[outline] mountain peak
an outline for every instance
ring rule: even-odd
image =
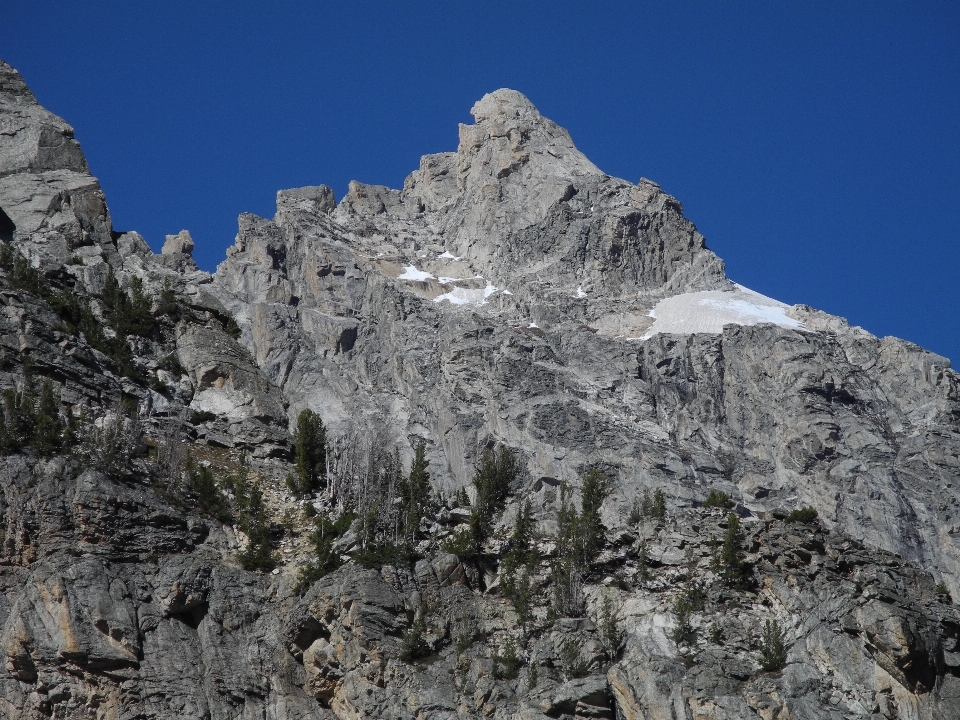
[[[0,95],[19,96],[26,96],[32,99],[32,94],[19,72],[5,61],[0,60]]]
[[[531,170],[513,178],[535,190],[541,180],[547,177],[560,177],[568,179],[584,175],[603,176],[602,172],[577,149],[568,131],[542,115],[526,96],[515,90],[503,88],[483,96],[471,109],[475,125],[460,125],[459,168],[462,178],[482,167],[481,177],[486,178],[491,169],[496,179],[506,178],[525,165]]]
[[[501,88],[485,95],[475,103],[470,112],[478,124],[493,121],[525,120],[533,122],[543,119],[542,115],[528,98],[520,92],[507,88]]]

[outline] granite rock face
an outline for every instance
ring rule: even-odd
[[[539,114],[526,98],[513,90],[497,90],[472,108],[477,124],[461,126],[458,152],[427,156],[399,190],[354,183],[335,209],[329,187],[281,191],[273,220],[242,215],[237,239],[215,276],[213,290],[238,319],[247,348],[290,403],[290,416],[309,406],[337,431],[352,424],[385,425],[401,447],[421,438],[428,442],[438,487],[447,494],[469,483],[479,451],[500,442],[521,453],[527,468],[526,491],[572,481],[593,464],[615,473],[617,493],[605,507],[607,520],[622,519],[642,489],[662,488],[676,505],[690,505],[719,487],[757,517],[780,507],[814,506],[829,526],[929,567],[955,591],[959,590],[960,381],[947,360],[897,338],[880,338],[803,305],[779,310],[779,321],[726,325],[717,333],[650,332],[658,301],[678,297],[701,302],[749,305],[750,295],[726,279],[722,262],[709,250],[676,201],[647,179],[634,184],[606,176],[577,150],[567,132]]]
[[[947,360],[897,338],[880,338],[805,306],[787,307],[735,285],[675,200],[645,178],[636,184],[606,176],[576,149],[570,136],[514,90],[497,90],[473,106],[475,124],[461,126],[458,151],[426,156],[400,189],[354,183],[339,204],[326,185],[280,191],[274,219],[241,215],[237,240],[214,276],[196,268],[189,231],[171,235],[157,255],[136,232],[114,233],[106,203],[68,124],[40,107],[17,72],[0,61],[0,240],[40,270],[48,288],[13,282],[13,271],[0,271],[0,389],[23,388],[28,376],[53,382],[62,405],[83,413],[102,434],[126,412],[130,443],[120,473],[91,444],[47,459],[20,447],[0,458],[0,716],[14,718],[738,718],[960,718],[960,614],[951,600],[960,590],[957,505],[960,467],[960,381]],[[415,560],[364,567],[357,555],[358,525],[336,541],[344,566],[302,589],[297,574],[311,560],[311,525],[283,482],[290,468],[288,429],[304,407],[320,413],[332,437],[374,437],[405,452],[423,439],[435,492],[445,500],[469,484],[482,451],[503,444],[520,457],[522,470],[499,529],[472,560],[450,552],[470,513],[448,501],[421,523]],[[160,472],[161,454],[180,448],[220,472],[250,472],[262,490],[278,567],[273,573],[245,572],[237,559],[247,540],[243,527],[179,489],[186,476]],[[600,553],[581,578],[582,607],[569,618],[555,610],[552,564],[561,482],[578,483],[591,466],[612,480],[601,512],[607,531]],[[152,298],[152,330],[122,338],[133,352],[133,368],[108,355],[64,316],[62,292],[83,298],[95,319],[108,326],[107,292],[113,279]],[[533,504],[541,559],[530,568],[528,618],[505,596],[501,567],[519,497]],[[728,512],[701,506],[711,489],[727,493],[743,526],[744,579],[731,585],[718,567],[716,541],[731,527]],[[783,666],[763,670],[760,639],[768,620],[783,630]],[[644,491],[666,495],[667,516],[636,516]],[[784,522],[788,510],[816,507],[820,521]],[[603,608],[616,608],[619,639],[612,644]],[[682,640],[677,606],[695,597]],[[706,312],[717,332],[690,331]]]

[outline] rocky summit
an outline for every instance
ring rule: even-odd
[[[881,338],[806,305],[789,306],[733,283],[676,200],[647,178],[635,183],[607,176],[577,150],[569,134],[514,90],[498,89],[473,105],[474,125],[460,125],[458,151],[425,156],[399,189],[353,182],[339,203],[327,185],[279,191],[274,218],[241,215],[236,240],[213,275],[195,266],[190,232],[171,234],[156,255],[138,233],[114,231],[105,199],[67,122],[40,107],[19,73],[0,64],[0,718],[490,718],[733,719],[960,718],[960,379],[947,360],[899,338]]]

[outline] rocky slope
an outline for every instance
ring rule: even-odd
[[[158,256],[134,233],[113,233],[105,200],[68,125],[39,106],[17,72],[0,61],[0,239],[12,257],[0,271],[0,386],[25,391],[29,379],[52,382],[61,405],[85,423],[69,448],[5,447],[0,463],[0,715],[7,717],[171,718],[550,717],[687,718],[960,717],[960,614],[949,598],[960,589],[957,506],[960,474],[960,384],[948,361],[896,338],[880,339],[806,306],[787,307],[733,284],[676,201],[647,179],[634,184],[604,175],[519,93],[502,89],[479,100],[456,152],[425,157],[400,190],[354,183],[339,204],[326,186],[280,191],[273,220],[242,215],[237,240],[214,276],[196,269],[189,233],[172,234]],[[337,542],[344,566],[306,587],[297,587],[299,571],[311,562],[310,522],[282,483],[290,468],[288,428],[304,407],[319,412],[333,437],[397,447],[408,465],[414,444],[425,441],[436,497],[411,561],[360,564],[354,527]],[[602,505],[606,540],[580,576],[575,606],[556,602],[557,524],[563,484],[577,489],[587,468],[602,469],[613,490]],[[507,509],[478,555],[450,553],[465,514],[454,492],[470,485],[481,453],[508,446],[521,461]],[[240,476],[260,483],[279,565],[272,574],[243,570],[237,557],[247,541]],[[530,592],[523,613],[502,571],[520,498],[533,505],[539,551],[529,567]],[[743,523],[743,576],[731,583],[714,542],[731,529],[727,512],[700,506],[712,489],[729,494]],[[761,640],[768,619],[783,629],[786,655],[776,669],[762,669]],[[182,462],[188,451],[218,474],[215,495],[201,495]],[[118,324],[117,302],[137,304],[139,286],[148,299],[146,330]],[[667,513],[638,513],[638,500],[655,489],[665,494]],[[816,507],[820,520],[787,524],[785,510]],[[338,500],[325,492],[308,503],[323,512]]]
[[[212,290],[238,319],[247,348],[289,401],[291,418],[303,407],[314,407],[338,431],[351,423],[386,426],[403,447],[425,439],[443,493],[468,484],[479,450],[501,442],[521,453],[528,471],[525,491],[576,480],[587,466],[601,465],[617,477],[617,492],[605,508],[607,522],[621,520],[642,488],[662,488],[678,507],[701,500],[716,486],[737,499],[745,511],[761,516],[778,507],[814,506],[830,527],[918,562],[958,591],[960,571],[957,477],[960,470],[960,383],[948,360],[894,337],[881,339],[804,305],[788,308],[732,284],[676,201],[647,179],[636,185],[605,175],[577,151],[568,135],[514,91],[499,89],[474,105],[475,126],[461,126],[458,152],[427,156],[400,190],[354,183],[339,205],[325,186],[279,192],[274,220],[243,215],[235,244],[217,271]]]

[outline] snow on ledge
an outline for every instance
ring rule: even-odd
[[[488,282],[485,288],[481,289],[475,289],[456,287],[451,291],[434,298],[434,302],[438,303],[445,300],[455,305],[464,305],[469,304],[478,306],[486,304],[488,297],[499,290]]]
[[[786,315],[787,305],[737,284],[734,291],[705,291],[681,294],[663,299],[648,314],[656,320],[640,339],[645,340],[659,333],[691,334],[696,333],[707,333],[720,334],[725,324],[750,325],[770,323],[786,328],[803,329],[805,325]]]
[[[418,270],[414,265],[409,265],[404,267],[404,272],[396,278],[400,280],[422,281],[434,279],[434,275],[428,272]]]

